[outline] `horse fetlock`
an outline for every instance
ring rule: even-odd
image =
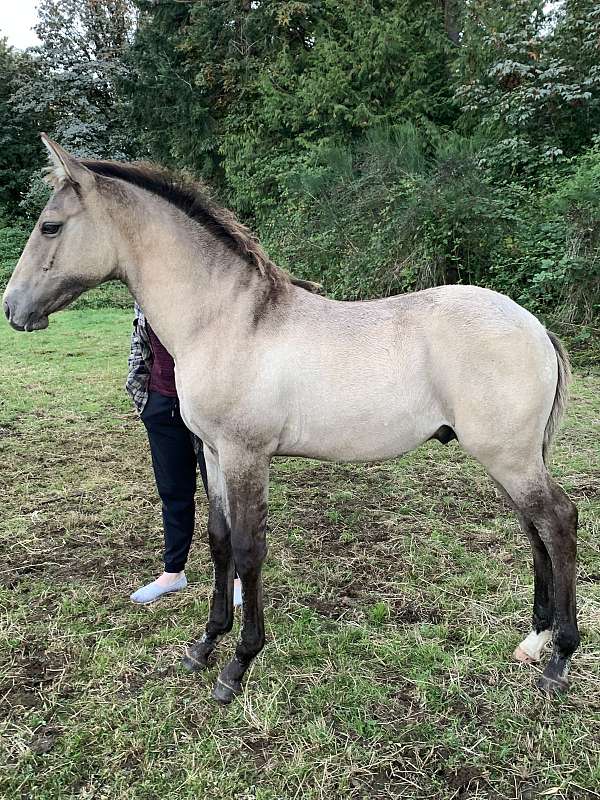
[[[554,644],[559,656],[564,659],[570,657],[580,645],[580,635],[578,629],[575,625],[566,625],[558,628],[554,635]]]
[[[204,670],[209,666],[209,659],[217,644],[217,640],[203,636],[200,640],[190,645],[187,649],[185,654],[182,659],[182,664],[188,671],[193,672]]]

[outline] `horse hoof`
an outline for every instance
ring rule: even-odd
[[[223,683],[218,677],[212,693],[212,697],[221,704],[225,705],[230,704],[235,697],[240,694],[242,690],[241,683],[237,682],[231,685]]]
[[[536,682],[538,688],[546,694],[552,696],[564,694],[568,689],[568,681],[565,679],[557,678],[553,678],[545,675],[541,675]]]
[[[196,657],[189,649],[183,657],[181,661],[182,666],[189,672],[196,672],[204,670],[209,666],[205,658],[199,657],[201,658]]]
[[[516,660],[522,663],[529,664],[534,664],[538,663],[538,660],[532,657],[532,656],[519,646],[514,650],[513,656]]]

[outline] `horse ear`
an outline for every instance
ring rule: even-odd
[[[85,190],[91,189],[95,181],[94,174],[57,143],[52,140],[43,132],[41,138],[49,153],[50,160],[55,176],[59,181],[66,180],[80,187]]]

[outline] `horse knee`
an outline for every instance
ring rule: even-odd
[[[234,534],[232,543],[233,555],[237,571],[240,577],[243,581],[246,574],[252,574],[259,570],[266,557],[267,549],[266,538],[263,536],[237,536]]]

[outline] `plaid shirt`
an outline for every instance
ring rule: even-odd
[[[150,374],[153,361],[153,356],[144,313],[136,302],[134,308],[133,332],[131,338],[131,347],[128,362],[128,374],[125,386],[137,410],[138,414],[142,413],[148,399],[149,391]],[[198,458],[201,453],[202,441],[190,431],[194,452]]]
[[[148,397],[148,388],[153,357],[144,314],[136,302],[134,309],[135,314],[131,339],[131,347],[128,362],[128,374],[125,386],[137,410],[141,414],[146,404]]]

